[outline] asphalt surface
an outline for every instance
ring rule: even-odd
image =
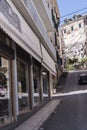
[[[87,130],[87,93],[83,94],[72,95],[60,97],[58,98],[62,101],[61,102],[56,108],[50,116],[43,124],[40,128],[39,130]],[[70,72],[67,77],[67,79],[64,89],[63,88],[62,93],[67,92],[82,90],[83,90],[87,89],[87,85],[78,85],[78,77],[80,73],[84,73],[82,72]]]
[[[75,71],[68,73],[68,75],[66,79],[66,82],[64,88],[61,92],[64,93],[74,91],[83,90],[87,89],[87,85],[79,85],[78,82],[79,75],[82,73],[86,73],[87,75],[87,71],[78,71],[74,72]],[[62,82],[63,82],[63,81],[62,80]]]
[[[71,96],[63,97],[61,102],[56,108],[50,116],[48,120],[45,122],[44,123],[40,128],[39,130],[87,130],[87,94],[82,94],[84,95],[75,95]]]

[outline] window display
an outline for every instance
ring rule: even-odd
[[[4,73],[1,72],[0,75],[0,96],[5,96],[7,91],[7,79]]]
[[[27,110],[28,110],[29,106],[29,100],[28,91],[27,78],[27,72],[28,74],[27,69],[27,65],[19,60],[17,62],[17,66],[18,80],[18,95],[19,109],[20,112]]]
[[[43,82],[43,100],[47,100],[48,98],[48,79],[47,72],[42,72]]]
[[[10,92],[11,89],[10,84],[10,61],[0,56],[0,125],[10,122],[11,119],[12,121],[12,110]]]
[[[33,79],[34,93],[34,106],[38,106],[40,102],[39,91],[39,68],[38,67],[34,65],[33,72]]]

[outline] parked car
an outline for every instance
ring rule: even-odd
[[[85,73],[81,74],[80,73],[79,79],[79,83],[80,85],[85,84],[87,84],[87,74],[83,74]]]
[[[0,96],[3,97],[5,96],[7,92],[6,88],[2,85],[0,85]]]

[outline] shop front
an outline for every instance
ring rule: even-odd
[[[48,92],[49,94],[48,89],[48,84],[49,80],[48,71],[44,68],[43,67],[42,74],[42,81],[43,85],[42,83],[43,87],[43,101],[45,101],[49,99],[49,97]]]
[[[28,91],[29,93],[28,89],[27,80],[26,82],[27,76],[27,68],[28,66],[24,63],[18,59],[17,62],[17,72],[18,76],[17,74],[18,84],[18,89],[17,87],[18,91],[18,103],[19,107],[18,105],[19,109],[20,113],[22,111],[28,110],[29,106],[29,98]]]
[[[10,61],[7,59],[1,56],[0,57],[0,125],[10,122],[11,119],[12,121],[12,112],[11,97],[10,93],[11,91],[10,76]]]
[[[4,125],[13,121],[14,120],[13,111],[12,106],[13,108],[12,97],[12,88],[13,90],[12,86],[11,69],[11,63],[14,58],[14,51],[11,46],[11,39],[6,36],[6,34],[4,34],[4,31],[3,33],[1,29],[0,31],[0,126]]]
[[[21,48],[17,45],[16,50],[17,48],[16,52],[17,50],[17,89],[18,103],[18,108],[19,114],[22,113],[29,111],[30,107],[29,100],[30,102],[29,95],[29,70],[30,58],[27,52],[26,52]]]
[[[30,56],[28,52],[27,52],[21,47],[9,38],[8,38],[6,34],[5,35],[1,33],[0,38],[0,126],[4,125],[8,123],[11,123],[15,121],[19,121],[19,119],[20,117],[22,121],[22,115],[28,113],[29,115],[30,110],[34,109],[34,107],[40,107],[43,103],[44,102],[49,100],[49,91],[50,85],[49,74],[49,70],[41,65],[41,63],[34,58],[35,57]]]
[[[40,103],[40,74],[39,76],[40,72],[40,65],[38,61],[36,61],[33,57],[33,99],[34,97],[33,101],[33,105],[34,107],[39,105]]]
[[[41,63],[40,63],[34,59],[33,60],[33,95],[32,95],[34,99],[33,100],[33,106],[36,107],[34,106],[39,106],[44,103],[48,100],[49,100],[49,72],[46,68],[41,65]]]

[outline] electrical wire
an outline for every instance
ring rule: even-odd
[[[85,14],[86,16],[87,12],[87,11],[82,13],[79,15],[84,15]],[[64,21],[65,20],[61,21],[60,19],[60,23],[63,23]]]
[[[76,13],[84,10],[87,9],[87,7],[80,9],[76,11],[70,13],[60,17],[60,18],[64,18],[65,17]]]
[[[61,18],[63,18],[76,13],[84,10],[87,9],[87,7],[86,7],[84,8],[83,8],[79,10],[73,12],[60,17]],[[79,42],[75,42],[69,49],[68,47],[68,51],[69,51]],[[87,12],[87,11],[83,13],[80,13],[80,15],[81,15],[85,14],[86,16]],[[65,52],[65,54],[68,54],[70,52]],[[60,21],[60,23],[64,22],[64,20],[62,21]],[[80,36],[77,41],[81,38]],[[84,31],[85,31],[85,30],[84,29]]]

